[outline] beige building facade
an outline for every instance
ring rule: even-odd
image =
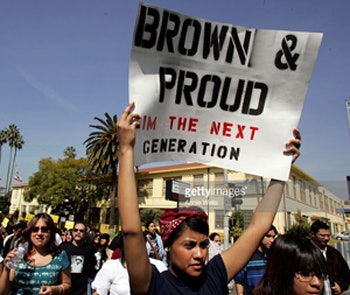
[[[136,177],[139,195],[139,203],[141,208],[173,208],[177,207],[177,202],[165,200],[166,180],[172,179],[189,185],[188,194],[180,199],[179,206],[198,206],[208,213],[210,230],[223,233],[224,223],[224,216],[231,213],[235,210],[239,210],[245,214],[245,223],[248,224],[253,211],[262,197],[270,180],[251,175],[196,163],[189,163],[181,165],[159,167],[139,170]],[[303,216],[307,217],[309,222],[319,219],[325,220],[330,224],[332,232],[348,229],[346,215],[337,212],[345,207],[345,201],[328,190],[321,184],[293,164],[289,180],[286,184],[281,202],[273,224],[282,232],[295,222],[295,213],[300,212]],[[229,194],[227,199],[241,197],[243,204],[231,206],[225,208],[225,198]]]
[[[245,215],[245,224],[249,224],[253,211],[262,197],[268,184],[269,180],[264,178],[211,166],[195,163],[188,163],[175,165],[141,169],[136,172],[136,177],[140,208],[166,209],[178,206],[198,206],[208,213],[208,220],[211,233],[215,231],[223,234],[226,216],[230,215],[235,210],[239,210]],[[282,200],[275,218],[274,224],[281,233],[295,222],[295,213],[299,212],[311,222],[318,219],[326,220],[330,224],[332,233],[349,229],[346,216],[338,212],[345,208],[345,200],[335,195],[310,176],[293,164],[290,177],[285,187]],[[19,216],[23,216],[27,213],[31,214],[42,211],[50,212],[50,208],[44,208],[34,200],[29,203],[25,202],[23,196],[24,191],[29,188],[27,184],[14,185],[11,200],[10,215],[19,210]],[[178,201],[166,200],[166,181],[172,180],[184,185],[185,189]],[[109,202],[104,202],[91,209],[94,217],[94,224],[103,224],[107,222],[106,218]],[[238,203],[232,199],[241,199]]]

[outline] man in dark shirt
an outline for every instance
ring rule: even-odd
[[[23,221],[18,221],[13,227],[13,234],[9,235],[7,239],[4,242],[4,247],[2,251],[2,256],[4,257],[11,251],[15,248],[17,248],[20,243],[21,241],[22,243],[22,236],[23,232],[27,225],[27,222]]]
[[[87,294],[89,279],[93,279],[96,273],[94,267],[96,263],[95,255],[95,249],[88,239],[86,237],[86,227],[84,223],[78,222],[74,225],[73,232],[73,238],[72,242],[65,242],[61,244],[61,248],[65,249],[70,258],[71,264],[71,280],[72,284],[70,293],[68,294],[75,295],[83,295]]]
[[[311,225],[310,231],[313,243],[320,249],[324,256],[326,260],[329,280],[325,281],[324,290],[326,293],[323,294],[330,294],[336,295],[340,294],[348,289],[350,284],[350,271],[347,263],[339,251],[332,247],[327,245],[330,239],[330,229],[328,225],[322,221],[318,220]]]

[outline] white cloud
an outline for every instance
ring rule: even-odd
[[[81,111],[75,106],[62,97],[55,91],[40,81],[30,73],[22,69],[18,69],[20,74],[26,81],[28,83],[46,98],[55,104],[67,109],[77,112]]]

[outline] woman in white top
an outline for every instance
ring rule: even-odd
[[[124,250],[123,241],[122,237],[118,239],[119,242],[117,246],[120,249],[121,257],[117,259],[110,259],[106,261],[96,275],[94,280],[92,284],[92,288],[94,291],[94,295],[130,295],[130,286],[129,277],[125,262]],[[167,270],[167,268],[162,261],[150,258],[150,262],[157,267],[160,272]]]

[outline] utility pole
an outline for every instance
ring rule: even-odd
[[[228,214],[231,210],[231,200],[229,194],[224,194],[224,249],[227,249],[229,245],[229,218]],[[228,180],[227,169],[224,169],[224,184],[227,189],[229,187]]]

